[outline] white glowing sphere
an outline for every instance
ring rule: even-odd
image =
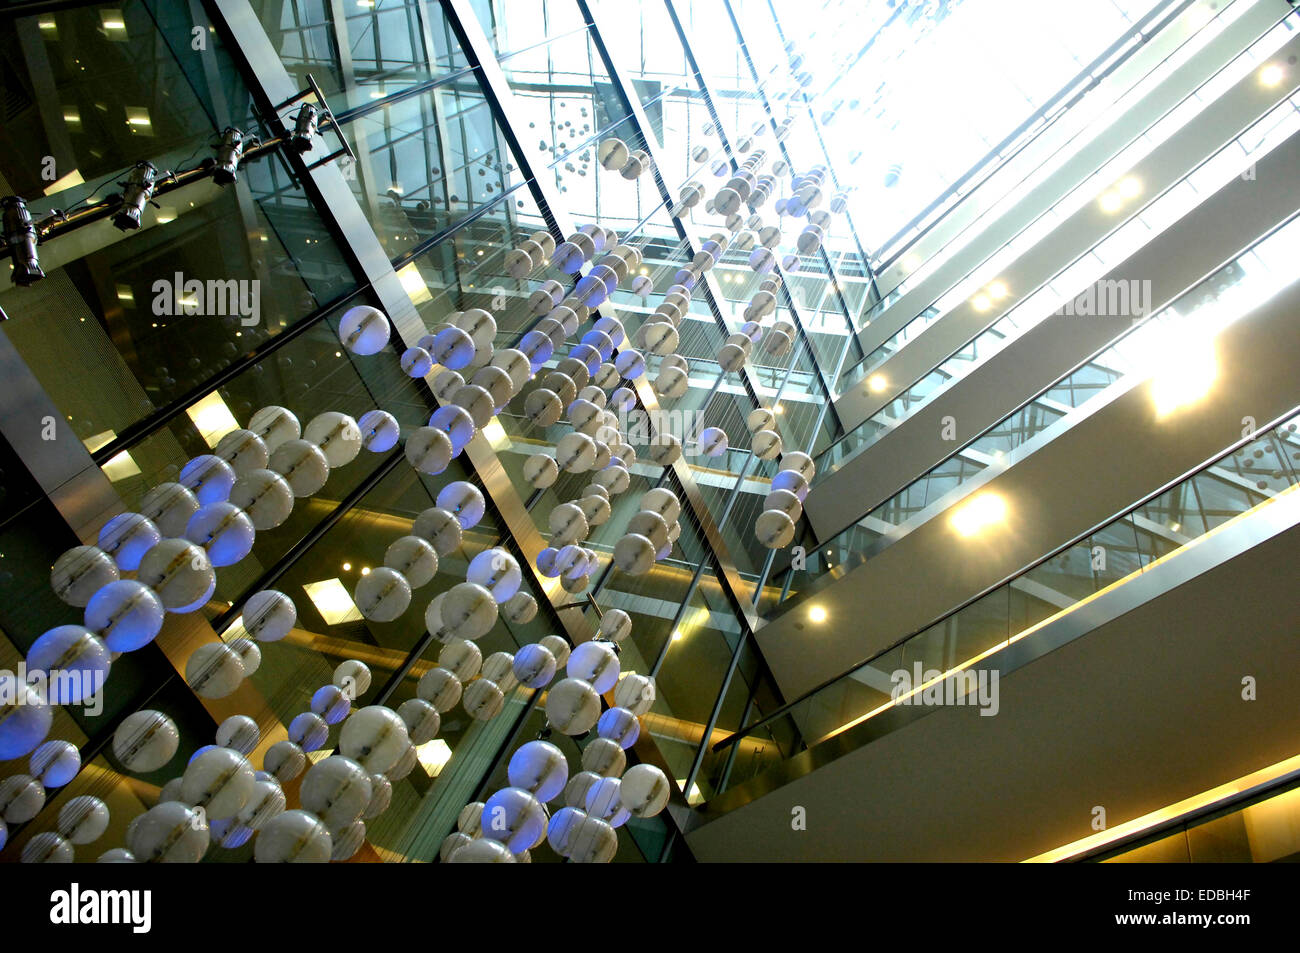
[[[633,766],[626,771],[621,779],[620,792],[620,799],[624,807],[634,816],[640,818],[652,817],[661,812],[667,804],[671,793],[670,782],[661,769],[653,765],[642,763]]]
[[[462,527],[455,513],[439,506],[425,509],[417,517],[412,526],[412,534],[424,538],[432,544],[439,557],[446,557],[460,547],[462,538]]]
[[[438,566],[438,556],[436,551],[428,541],[416,535],[406,535],[399,538],[389,545],[385,553],[384,560],[385,565],[401,574],[408,582],[412,588],[419,588],[429,583],[435,576]]]
[[[106,804],[98,797],[82,795],[71,799],[60,809],[57,826],[59,834],[73,844],[83,845],[91,843],[98,839],[106,830],[110,820],[110,813]]]
[[[618,655],[609,643],[598,641],[589,641],[580,644],[573,649],[566,666],[566,673],[569,678],[576,678],[589,682],[599,694],[603,694],[613,688],[618,679],[620,670]]]
[[[142,514],[127,512],[113,517],[101,529],[97,538],[98,548],[113,558],[120,570],[129,572],[137,569],[144,553],[163,538],[160,530],[153,522]]]
[[[479,673],[483,663],[482,651],[472,642],[465,639],[452,639],[444,645],[438,656],[438,666],[451,672],[463,683],[472,679]]]
[[[537,740],[526,743],[514,752],[508,763],[508,778],[511,785],[530,792],[542,803],[550,802],[560,795],[568,779],[569,771],[566,757],[558,747],[546,741]]]
[[[450,636],[474,640],[487,634],[495,623],[498,615],[498,606],[490,591],[475,583],[468,582],[455,585],[445,593],[439,611],[443,627]]]
[[[214,447],[213,453],[230,465],[237,476],[241,476],[256,469],[265,468],[270,452],[265,443],[257,434],[245,429],[236,429],[224,435]]]
[[[413,744],[422,745],[435,738],[441,726],[440,714],[432,703],[418,697],[405,700],[398,708],[397,711],[407,729],[410,740]]]
[[[173,721],[161,712],[148,709],[135,712],[124,719],[115,731],[112,744],[114,757],[129,770],[138,773],[150,773],[164,766],[175,754],[179,745],[179,732]]]
[[[385,411],[376,409],[366,412],[357,421],[361,436],[362,445],[369,451],[377,453],[387,452],[395,446],[400,436],[400,426],[392,415]]]
[[[328,411],[313,418],[303,429],[303,439],[318,446],[325,455],[328,465],[332,468],[341,467],[355,460],[362,448],[362,433],[357,421],[350,416],[336,411]]]
[[[653,705],[656,695],[654,678],[633,672],[627,672],[622,675],[614,690],[615,703],[618,707],[625,708],[638,717],[648,712]]]
[[[223,698],[234,692],[246,677],[245,667],[237,651],[225,642],[217,641],[202,645],[195,649],[187,659],[185,672],[187,682],[196,693],[207,698]]]
[[[528,593],[520,591],[500,605],[501,612],[509,622],[516,624],[525,624],[531,621],[537,615],[538,607],[536,599]]]
[[[583,735],[594,726],[600,714],[600,696],[589,682],[569,676],[557,683],[548,691],[545,710],[549,724],[566,735]]]
[[[71,781],[80,769],[81,761],[79,749],[69,741],[59,739],[43,743],[32,752],[29,762],[31,774],[47,789],[62,787]]]
[[[372,790],[370,775],[362,766],[352,759],[335,755],[317,762],[306,773],[300,786],[299,797],[303,808],[314,813],[330,830],[338,830],[358,820],[370,801]]]
[[[776,509],[769,509],[760,514],[755,523],[755,535],[763,545],[769,548],[783,548],[791,542],[794,536],[796,529],[794,521],[783,511]]]
[[[317,492],[325,485],[329,475],[329,465],[324,453],[317,445],[302,439],[292,439],[282,443],[272,451],[267,467],[283,476],[297,498],[309,496]]]
[[[256,530],[266,530],[275,528],[282,524],[292,512],[294,496],[291,486],[279,473],[269,469],[256,469],[240,476],[232,487],[229,502],[245,512]]]
[[[407,438],[404,451],[408,463],[419,472],[429,475],[437,475],[445,471],[453,458],[454,452],[452,441],[445,431],[432,426],[425,426],[416,429]]]
[[[751,442],[751,449],[758,458],[764,460],[770,460],[779,455],[782,449],[782,441],[780,435],[773,430],[760,430],[753,434]]]
[[[355,711],[344,723],[339,735],[339,750],[344,756],[354,760],[369,773],[385,773],[395,765],[409,744],[406,728],[400,717],[393,710],[383,706],[373,705]]]
[[[557,661],[553,653],[541,644],[533,643],[521,647],[514,655],[512,663],[512,674],[518,682],[528,688],[541,688],[549,684],[554,677],[558,668]]]
[[[341,319],[339,325],[339,340],[349,350],[361,356],[375,354],[387,344],[391,329],[387,317],[375,307],[360,305],[347,310]]]
[[[342,689],[347,696],[354,700],[358,698],[368,690],[372,682],[372,672],[366,664],[356,659],[348,659],[339,664],[335,669],[332,676],[332,683]]]
[[[480,823],[480,830],[484,838],[500,842],[513,853],[526,850],[539,844],[545,837],[548,819],[540,800],[530,792],[520,787],[507,787],[496,792],[485,801]]]
[[[127,846],[138,862],[198,863],[209,846],[209,834],[205,815],[178,801],[166,801],[158,804],[143,813],[128,827],[126,835]]]
[[[423,674],[417,684],[417,697],[430,703],[441,715],[451,710],[459,703],[463,692],[463,686],[453,673],[445,668],[434,667]]]
[[[263,440],[269,451],[274,451],[281,443],[301,436],[301,426],[297,418],[292,412],[281,406],[270,405],[260,409],[253,414],[247,428]]]
[[[288,735],[289,741],[298,746],[305,752],[320,750],[328,740],[329,727],[322,717],[310,711],[301,713],[294,717],[288,726]]]
[[[257,863],[328,863],[332,853],[332,838],[324,823],[308,811],[295,809],[285,811],[268,821],[259,833],[255,842],[254,858]]]
[[[522,583],[522,571],[514,557],[504,548],[497,547],[485,550],[474,557],[469,564],[466,576],[467,581],[482,586],[487,589],[498,603],[504,603],[517,593]]]
[[[499,714],[504,705],[504,692],[496,683],[486,678],[479,678],[470,683],[465,689],[462,700],[463,707],[468,714],[477,720],[489,720]]]
[[[291,740],[283,740],[272,745],[263,756],[264,770],[282,784],[289,782],[301,774],[307,763],[307,758],[301,746]]]
[[[110,555],[95,546],[77,546],[62,553],[54,562],[50,578],[55,594],[65,603],[83,609],[92,596],[103,587],[119,579],[118,566]],[[156,549],[156,545],[148,551]]]
[[[626,766],[626,756],[622,747],[614,741],[602,736],[590,741],[582,751],[581,764],[583,770],[595,774],[600,777],[619,777]]]
[[[210,818],[229,818],[239,811],[252,793],[255,780],[254,769],[243,755],[232,749],[214,746],[198,754],[189,762],[182,776],[181,793],[183,801],[193,807],[202,807]]]
[[[613,549],[613,562],[622,571],[631,575],[643,575],[654,565],[657,549],[647,537],[635,534],[626,534],[618,540]]]
[[[482,519],[486,509],[486,505],[482,492],[472,485],[463,481],[455,481],[442,488],[436,499],[436,506],[454,514],[463,529],[470,529]]]
[[[46,798],[44,787],[34,778],[25,774],[13,774],[0,781],[0,820],[9,824],[23,824],[33,819],[44,806]]]

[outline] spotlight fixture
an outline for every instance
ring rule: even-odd
[[[145,207],[151,201],[157,185],[158,171],[156,166],[147,160],[140,160],[129,174],[127,180],[119,183],[123,188],[122,205],[113,217],[113,225],[123,231],[135,230],[141,227],[141,218]]]
[[[213,182],[221,187],[232,184],[237,180],[239,165],[243,160],[246,147],[259,145],[259,140],[254,136],[248,135],[236,128],[231,126],[224,129],[216,146],[216,157],[212,173]]]
[[[16,286],[26,287],[45,277],[39,263],[37,247],[39,236],[24,199],[17,196],[7,196],[0,200],[0,220],[3,226],[3,236],[9,248],[13,266],[12,279]]]
[[[291,149],[301,155],[311,151],[313,147],[313,138],[317,132],[319,113],[318,107],[311,103],[303,103],[294,119],[294,127],[290,135],[289,144]]]
[[[291,152],[302,156],[314,151],[314,137],[318,134],[325,136],[330,129],[338,139],[340,147],[307,166],[312,169],[333,161],[345,155],[355,163],[356,157],[346,139],[343,135],[323,93],[313,77],[307,74],[307,87],[274,107],[275,118],[270,127],[284,130],[279,137]],[[299,104],[290,121],[282,112],[295,104]],[[304,101],[313,96],[314,101]]]

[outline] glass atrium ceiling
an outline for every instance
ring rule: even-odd
[[[1189,4],[1170,0],[1075,0],[1069,3],[1018,0],[826,0],[811,11],[807,0],[770,0],[784,36],[747,35],[751,48],[763,40],[784,39],[809,75],[804,92],[820,124],[825,149],[841,186],[854,189],[849,208],[863,247],[873,259],[891,259],[922,226],[942,212],[932,206],[953,189],[964,195],[992,168],[1063,111],[1066,103],[1141,41],[1128,35],[1148,16],[1154,24]],[[782,49],[753,49],[754,58],[778,63]]]

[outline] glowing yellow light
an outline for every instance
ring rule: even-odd
[[[1005,500],[995,493],[984,492],[978,494],[958,507],[951,516],[951,525],[958,534],[964,537],[973,536],[1005,519],[1007,508]]]
[[[987,310],[991,305],[991,301],[988,295],[981,293],[972,298],[972,303],[976,310],[981,311]]]
[[[902,262],[903,268],[910,273],[918,269],[923,262],[920,256],[914,253],[909,253],[903,257]]]
[[[1117,187],[1120,195],[1125,198],[1133,198],[1140,194],[1142,190],[1141,182],[1135,176],[1127,176],[1119,182]]]
[[[352,567],[350,562],[344,562],[342,565],[342,569],[345,571],[350,571]]]
[[[47,195],[52,195],[71,187],[78,185],[83,184],[84,180],[79,170],[74,169],[54,182],[43,191]],[[92,204],[94,204],[94,198],[86,200]]]
[[[334,625],[360,620],[364,618],[351,598],[347,590],[339,579],[334,578],[314,583],[305,583],[303,587],[314,605],[327,624]]]
[[[130,126],[140,129],[147,129],[151,130],[151,119],[148,109],[144,107],[128,107],[125,107],[126,122]]]
[[[1278,85],[1284,77],[1285,71],[1279,64],[1271,63],[1263,67],[1259,74],[1259,79],[1262,84],[1269,87]]]
[[[682,631],[679,629],[673,631],[672,638],[673,642],[680,641],[684,637]]]
[[[809,611],[809,620],[815,623],[821,623],[825,621],[827,617],[827,612],[822,606],[812,606]]]
[[[362,567],[361,571],[362,576],[369,575],[371,571],[370,567]]]
[[[1205,397],[1213,386],[1218,374],[1217,357],[1212,338],[1193,335],[1172,339],[1151,380],[1151,392],[1158,418],[1163,418],[1177,410],[1195,403]]]
[[[875,393],[883,392],[887,388],[888,384],[886,377],[882,374],[877,373],[870,376],[867,382],[869,390]]]
[[[988,292],[994,300],[1005,298],[1009,292],[1007,285],[1001,281],[995,281],[989,285]]]
[[[432,297],[425,280],[413,261],[396,272],[403,288],[408,294],[415,305],[432,299]]]
[[[777,404],[774,408],[774,413],[778,415],[783,414],[783,406]]]
[[[214,390],[186,410],[195,427],[210,447],[215,447],[221,437],[239,427],[238,422],[218,392]]]
[[[101,10],[100,13],[102,26],[107,31],[118,31],[126,29],[123,14],[118,10]]]
[[[452,755],[452,751],[446,741],[442,739],[434,739],[416,747],[417,759],[428,775],[432,778],[436,778],[449,761]]]
[[[1107,192],[1102,195],[1099,201],[1100,206],[1102,210],[1108,213],[1113,213],[1119,210],[1122,205],[1122,198],[1117,192]]]
[[[697,783],[692,782],[689,790],[686,794],[686,798],[688,805],[694,805],[703,803],[704,799],[703,795]],[[686,778],[676,779],[676,784],[679,790],[686,791]]]

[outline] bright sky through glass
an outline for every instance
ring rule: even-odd
[[[897,4],[888,0],[832,0],[812,10],[807,0],[772,0],[783,30],[812,74],[813,114],[826,121],[822,131],[826,151],[843,184],[857,188],[850,207],[866,250],[876,250],[1079,73],[1161,0],[933,0]],[[782,52],[779,48],[762,51],[770,57]]]

